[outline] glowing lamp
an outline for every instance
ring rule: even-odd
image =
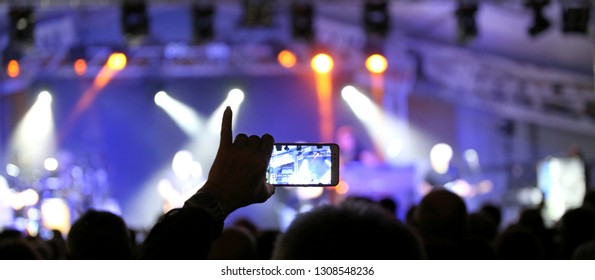
[[[243,91],[239,89],[233,89],[229,92],[228,97],[229,103],[235,106],[239,106],[243,101],[245,97],[245,95]]]
[[[296,65],[297,61],[297,56],[296,58],[295,54],[290,51],[286,50],[282,50],[278,55],[278,60],[279,64],[285,68],[291,68]]]
[[[15,78],[19,76],[20,72],[20,66],[18,61],[13,59],[12,61],[11,59],[7,65],[6,72],[9,78]]]
[[[385,57],[381,55],[377,54],[373,54],[367,58],[365,64],[367,69],[372,73],[377,74],[381,74],[385,72],[388,66],[388,63]]]
[[[330,72],[333,68],[334,64],[333,60],[329,55],[325,54],[319,54],[315,56],[314,57],[311,62],[311,66],[316,73],[321,74],[326,74]]]
[[[167,101],[168,97],[169,97],[166,92],[162,91],[160,91],[155,95],[154,100],[155,104],[159,106],[163,106]]]
[[[108,69],[112,70],[117,71],[124,69],[127,63],[127,59],[125,55],[122,53],[117,52],[110,55],[108,59],[107,64]]]
[[[38,99],[37,100],[43,104],[49,104],[51,103],[53,99],[51,94],[47,91],[43,91],[38,95]]]
[[[75,73],[79,76],[81,76],[85,74],[87,70],[87,64],[85,60],[83,59],[78,59],[74,62],[73,66]]]

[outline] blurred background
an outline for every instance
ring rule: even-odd
[[[593,1],[517,0],[415,0],[294,0],[153,0],[61,0],[27,1],[0,1],[0,47],[3,51],[0,85],[0,227],[17,227],[34,235],[52,227],[67,231],[73,221],[89,208],[108,210],[121,215],[132,228],[149,229],[166,210],[179,206],[204,182],[217,148],[222,109],[230,105],[234,110],[234,133],[272,134],[278,142],[335,142],[341,147],[341,183],[335,188],[279,188],[273,198],[261,205],[251,205],[232,214],[232,219],[248,218],[262,228],[284,229],[296,214],[320,204],[333,203],[350,196],[396,200],[399,218],[430,189],[445,187],[464,197],[470,211],[489,203],[502,207],[505,222],[515,220],[521,208],[543,205],[549,221],[556,221],[566,209],[579,206],[588,187],[595,150],[594,35]]]

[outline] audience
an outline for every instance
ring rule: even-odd
[[[265,175],[274,142],[273,137],[267,134],[261,136],[238,134],[234,139],[231,131],[232,111],[228,106],[223,115],[219,148],[206,182],[181,208],[174,209],[163,215],[139,245],[136,239],[136,231],[129,229],[122,218],[109,212],[90,210],[83,214],[72,226],[65,239],[60,231],[54,230],[52,239],[44,240],[38,236],[28,236],[16,230],[6,229],[0,233],[0,259],[32,260],[55,259],[123,260],[136,258],[151,259],[267,260],[274,259],[320,260],[325,259],[409,260],[420,259],[501,259],[505,260],[576,259],[595,259],[595,202],[593,192],[586,193],[583,207],[568,210],[553,228],[546,227],[540,208],[522,210],[516,223],[503,226],[501,208],[491,204],[485,204],[477,212],[469,213],[465,201],[456,194],[445,189],[436,189],[424,196],[419,204],[410,206],[403,223],[397,217],[398,202],[388,198],[377,201],[367,197],[349,197],[341,203],[323,205],[299,215],[284,232],[275,229],[261,230],[249,219],[239,219],[224,229],[224,221],[230,213],[242,207],[267,201],[275,192],[275,187],[265,182]]]
[[[579,208],[571,209],[564,214],[560,220],[558,225],[559,237],[559,259],[571,259],[574,253],[574,251],[584,243],[588,242],[595,239],[595,210],[587,207],[581,207]]]

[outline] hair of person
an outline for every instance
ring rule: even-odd
[[[424,259],[425,255],[420,240],[402,223],[386,214],[378,205],[361,201],[350,200],[338,205],[325,205],[299,215],[279,238],[273,253],[273,259],[396,259]]]
[[[131,258],[131,243],[127,226],[122,218],[112,213],[103,211],[90,210],[85,213],[74,223],[67,236],[66,244],[67,258],[72,259],[88,259],[105,260],[110,259],[119,260]]]

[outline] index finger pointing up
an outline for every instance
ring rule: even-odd
[[[220,137],[220,148],[230,146],[232,143],[232,120],[233,114],[231,109],[228,105],[223,114],[222,123]]]

